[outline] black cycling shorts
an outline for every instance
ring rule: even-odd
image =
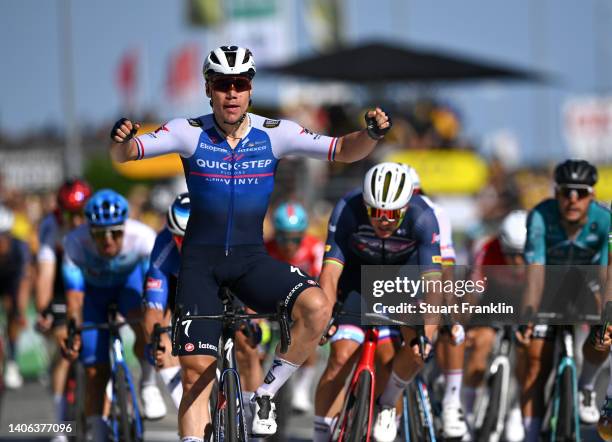
[[[207,355],[218,356],[217,348],[222,329],[222,322],[209,320],[188,320],[185,315],[209,315],[222,314],[223,307],[218,295],[220,286],[226,286],[247,306],[259,313],[273,313],[277,311],[278,302],[282,300],[287,307],[289,316],[297,298],[305,289],[318,285],[315,280],[295,267],[270,257],[262,246],[243,246],[232,248],[226,257],[225,248],[210,246],[183,246],[176,303],[180,307],[183,318],[178,330],[177,343],[180,356],[195,355]]]

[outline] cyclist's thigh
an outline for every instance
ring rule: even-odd
[[[204,248],[194,247],[190,249],[184,249],[178,283],[176,302],[177,308],[180,308],[183,318],[180,323],[176,339],[179,356],[202,355],[208,355],[216,358],[218,351],[218,344],[222,329],[220,321],[204,320],[190,320],[184,317],[190,315],[219,315],[223,313],[223,306],[218,296],[219,286],[213,272],[214,265],[210,262],[215,259],[207,254]]]
[[[106,323],[108,319],[107,314],[108,305],[114,301],[117,290],[116,288],[107,288],[93,287],[86,285],[83,307],[83,325]],[[81,332],[82,346],[80,354],[80,358],[84,365],[90,365],[109,362],[109,335],[108,330],[103,330],[94,329]]]
[[[241,274],[232,287],[243,302],[249,307],[260,313],[275,312],[279,301],[283,301],[290,314],[297,298],[305,289],[319,285],[316,281],[308,275],[297,268],[286,263],[274,259],[265,253],[260,253],[251,257],[241,270]]]

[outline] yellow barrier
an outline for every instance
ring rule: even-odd
[[[173,177],[183,173],[183,167],[179,154],[168,154],[168,155],[136,161],[132,161],[124,163],[118,163],[113,161],[114,168],[123,176],[132,179],[160,179]],[[155,131],[160,125],[148,124],[143,124],[139,130],[139,134],[145,134]]]
[[[606,166],[598,166],[598,176],[599,176],[597,185],[595,187],[596,196],[597,200],[610,202],[612,199],[612,165],[608,165]]]
[[[436,194],[473,194],[481,190],[487,182],[488,170],[486,162],[476,154],[468,151],[438,150],[407,150],[390,154],[385,160],[389,161],[406,163],[415,168],[420,178],[422,187],[426,192]]]

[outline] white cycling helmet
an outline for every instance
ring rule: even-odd
[[[376,165],[369,169],[365,175],[363,187],[363,195],[365,204],[373,208],[389,210],[394,210],[404,208],[408,203],[413,193],[414,187],[408,166],[404,164],[391,162],[384,162]]]
[[[523,253],[525,247],[527,236],[527,212],[523,210],[516,210],[509,213],[504,219],[501,224],[499,235],[501,246],[504,253]]]
[[[409,170],[410,177],[411,177],[414,189],[416,190],[421,188],[421,184],[419,176],[415,168],[409,165],[407,165],[407,166]]]
[[[253,55],[249,49],[237,46],[221,46],[210,52],[205,61],[203,68],[203,76],[207,79],[212,75],[247,75],[252,79],[256,73],[256,69]]]
[[[6,206],[0,205],[0,233],[4,233],[10,231],[14,224],[14,215],[12,211],[8,208]]]

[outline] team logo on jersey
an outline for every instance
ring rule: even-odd
[[[187,343],[185,346],[185,351],[190,352],[192,352],[195,348],[194,344],[192,343]]]
[[[146,283],[146,289],[149,290],[159,290],[162,288],[163,280],[150,277],[148,277]]]
[[[312,280],[307,280],[307,283],[310,285],[316,286],[318,285],[316,281]]]
[[[437,264],[442,264],[442,257],[438,255],[434,255],[433,257],[432,255],[432,263]]]
[[[159,133],[157,132],[164,131],[169,132],[169,130],[166,125],[162,125],[153,132],[155,133]]]
[[[198,119],[189,119],[187,120],[190,125],[194,127],[202,127],[202,122]]]
[[[281,122],[280,120],[268,119],[266,119],[263,124],[264,127],[267,128],[275,128],[279,126]]]
[[[331,245],[327,244],[325,246],[325,252],[329,252],[331,249],[332,248]]]

